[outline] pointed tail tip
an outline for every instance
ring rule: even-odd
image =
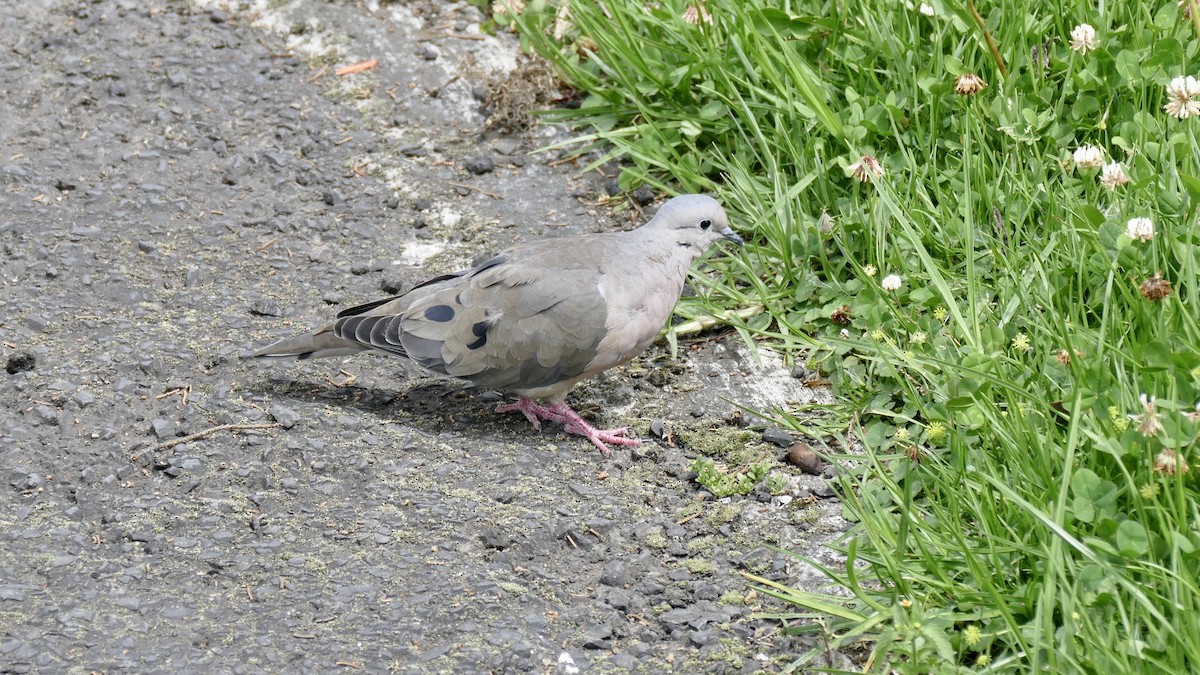
[[[238,356],[243,360],[280,360],[299,359],[305,355],[301,353],[276,353],[271,351],[269,346],[255,351],[244,351]]]
[[[310,333],[306,333],[283,339],[247,353],[243,358],[252,359],[261,359],[277,361],[300,360],[346,356],[370,350],[371,346],[337,337],[326,328]]]
[[[293,360],[310,358],[322,351],[321,345],[314,343],[313,336],[309,334],[304,334],[279,340],[255,350],[244,353],[242,359]]]

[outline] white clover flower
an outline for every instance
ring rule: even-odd
[[[1139,291],[1142,296],[1148,300],[1154,302],[1160,301],[1173,293],[1172,285],[1169,279],[1163,279],[1161,272],[1156,272],[1154,275],[1146,279],[1139,287]]]
[[[877,274],[877,269],[874,265],[866,264],[863,269],[864,274],[869,277],[873,277]]]
[[[1170,100],[1162,107],[1169,115],[1182,119],[1196,115],[1200,115],[1200,101],[1195,100],[1200,94],[1200,82],[1192,76],[1180,76],[1172,79],[1165,89]]]
[[[885,171],[877,158],[871,155],[863,155],[859,161],[851,165],[848,169],[849,175],[864,183],[869,182],[874,178],[882,177]]]
[[[1200,402],[1197,402],[1194,411],[1190,412],[1184,413],[1184,415],[1190,422],[1195,423],[1200,422]]]
[[[881,280],[881,287],[887,291],[896,291],[900,289],[902,285],[902,280],[900,276],[895,274],[890,274]]]
[[[983,90],[988,86],[984,80],[978,75],[974,73],[963,73],[956,78],[955,85],[955,90],[958,95],[967,96],[973,95]]]
[[[556,13],[553,31],[554,40],[561,42],[572,31],[574,27],[570,12],[569,3],[562,3]]]
[[[508,14],[519,15],[525,10],[525,4],[523,0],[495,0],[492,4],[491,8],[494,15],[503,15]]]
[[[1032,344],[1027,334],[1022,332],[1017,334],[1012,340],[1011,345],[1014,351],[1021,352],[1028,352],[1033,349]]]
[[[684,21],[695,26],[701,23],[709,24],[713,24],[713,18],[707,11],[703,4],[697,3],[689,6],[685,11],[682,17]]]
[[[1096,30],[1091,25],[1084,23],[1076,26],[1071,32],[1070,48],[1085,55],[1088,51],[1097,49],[1098,44]]]
[[[935,11],[933,7],[926,3],[921,3],[919,7],[919,11],[922,15],[931,17],[935,15]]]
[[[1169,475],[1184,474],[1190,472],[1190,467],[1184,457],[1176,451],[1171,449],[1163,449],[1156,457],[1151,468],[1156,472]]]
[[[1131,239],[1146,242],[1150,241],[1154,235],[1154,226],[1151,218],[1141,217],[1131,219],[1127,222],[1126,233]]]
[[[835,219],[824,209],[819,217],[817,226],[819,231],[825,233],[831,232],[834,228],[835,224]]]
[[[1139,422],[1137,429],[1138,432],[1147,437],[1153,436],[1163,429],[1163,428],[1157,417],[1156,402],[1155,397],[1142,393],[1139,398],[1139,400],[1145,411],[1139,415],[1129,415],[1132,420]]]
[[[1111,162],[1103,166],[1102,172],[1099,180],[1102,186],[1110,190],[1114,190],[1118,187],[1127,183],[1130,181],[1120,162]]]
[[[1076,149],[1073,154],[1073,159],[1077,168],[1100,168],[1104,163],[1104,153],[1100,148],[1090,145],[1083,145]]]

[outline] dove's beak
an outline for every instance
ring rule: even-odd
[[[738,234],[728,227],[725,227],[720,233],[723,239],[736,243],[739,246],[744,246],[744,241]]]

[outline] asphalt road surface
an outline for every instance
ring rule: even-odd
[[[822,546],[844,527],[825,479],[785,465],[782,448],[730,422],[731,400],[765,406],[815,395],[776,363],[762,366],[735,340],[705,340],[672,359],[660,348],[632,365],[583,385],[571,400],[601,424],[632,424],[648,443],[605,460],[582,439],[491,412],[498,397],[424,375],[396,360],[368,357],[269,368],[239,359],[247,350],[523,238],[626,227],[643,217],[636,199],[610,198],[606,177],[531,151],[556,132],[486,130],[497,79],[521,64],[514,36],[479,34],[480,12],[464,2],[195,3],[164,1],[6,2],[0,14],[0,360],[0,588],[0,672],[277,673],[330,672],[771,672],[812,646],[751,615],[775,608],[737,573],[744,571],[810,587],[819,577],[770,543],[834,561]],[[786,490],[715,501],[692,480],[687,468],[700,449],[758,454],[789,477]],[[337,75],[337,68],[374,59],[378,65],[357,75]]]

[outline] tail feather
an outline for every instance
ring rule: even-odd
[[[305,360],[313,358],[322,358],[347,356],[370,350],[369,346],[340,338],[333,334],[329,326],[316,331],[287,338],[266,346],[252,353],[251,357],[278,360]]]

